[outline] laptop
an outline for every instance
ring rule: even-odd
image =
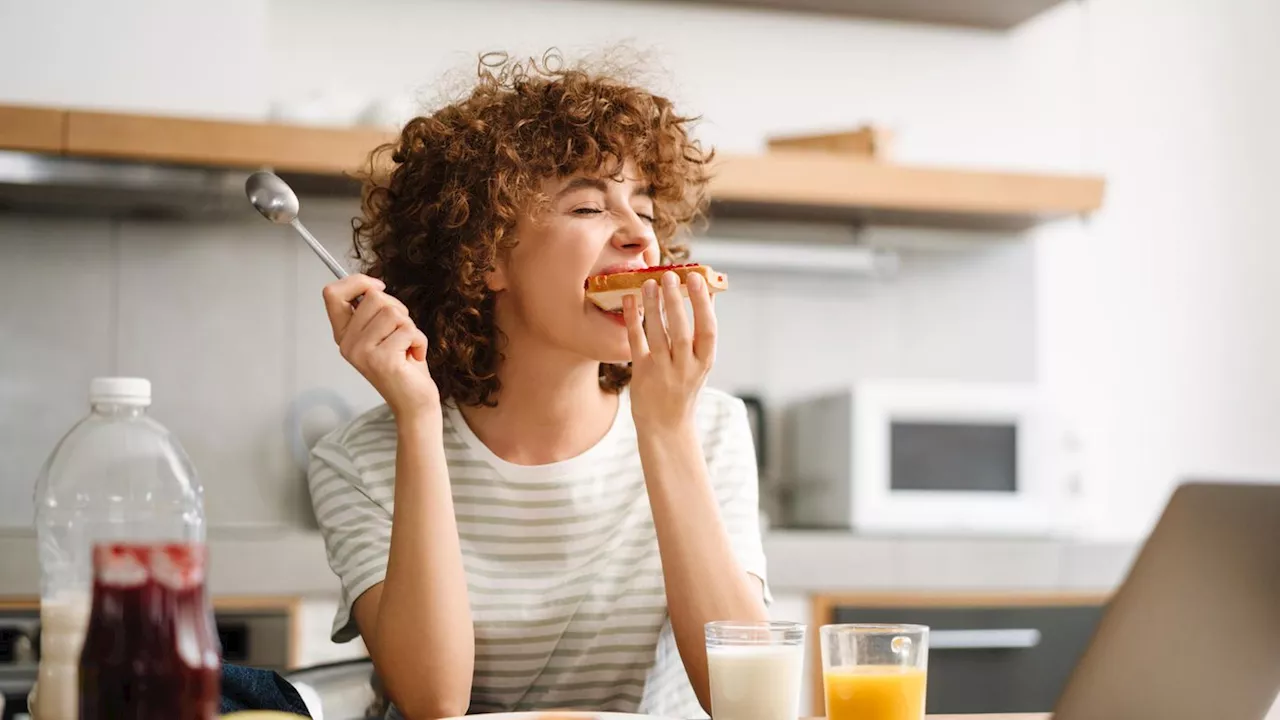
[[[1193,482],[1178,486],[1132,566],[1127,577],[1109,603],[1088,646],[1066,684],[1054,710],[1053,720],[1262,720],[1280,693],[1280,484],[1208,483]]]

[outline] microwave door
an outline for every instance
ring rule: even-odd
[[[1018,490],[1018,428],[1014,423],[960,423],[896,420],[890,424],[889,487],[891,492],[914,491],[949,493],[992,493],[1014,495]]]

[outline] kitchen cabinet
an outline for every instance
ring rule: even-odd
[[[994,593],[968,595],[941,594],[859,595],[816,596],[813,600],[813,680],[814,713],[820,715],[822,698],[820,651],[816,628],[828,623],[907,623],[927,625],[931,628],[927,709],[934,714],[1049,712],[1091,637],[1105,607],[1106,595],[1051,593],[1023,595]]]
[[[223,661],[227,663],[283,671],[298,667],[304,659],[302,655],[302,598],[295,596],[213,596],[211,600]],[[37,648],[39,644],[39,598],[0,598],[0,629],[8,628],[20,630]]]

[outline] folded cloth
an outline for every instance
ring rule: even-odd
[[[310,718],[310,713],[295,687],[275,671],[232,665],[223,663],[221,675],[221,685],[220,714],[249,710],[265,710],[291,713]]]

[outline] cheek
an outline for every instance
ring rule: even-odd
[[[535,313],[547,317],[557,314],[567,307],[577,308],[581,303],[584,296],[583,284],[586,271],[567,264],[550,263],[542,266],[535,272],[528,273],[519,280],[519,296],[521,304]]]

